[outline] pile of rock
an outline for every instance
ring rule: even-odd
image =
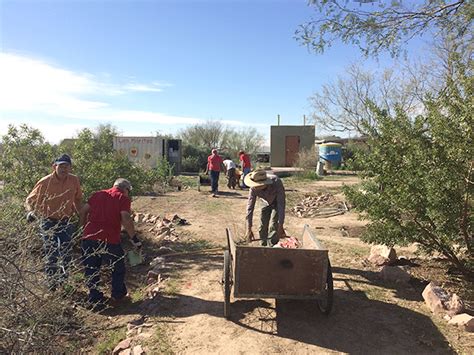
[[[141,345],[140,344],[136,345],[132,345],[132,340],[131,338],[127,338],[118,343],[114,349],[112,353],[114,355],[141,355],[145,353]]]
[[[411,277],[409,273],[409,268],[405,266],[396,265],[399,260],[396,252],[394,248],[383,245],[374,245],[371,249],[369,257],[367,259],[371,264],[382,267],[380,270],[380,276],[383,280],[398,283],[406,283],[410,281]]]
[[[444,319],[448,321],[448,324],[454,325],[469,332],[474,332],[474,317],[466,313],[462,313],[465,311],[465,305],[458,295],[454,294],[450,294],[437,284],[434,282],[430,282],[423,291],[422,295],[425,302],[430,309],[432,313],[439,315],[444,315]]]
[[[466,313],[463,313],[465,309],[464,302],[455,294],[450,295],[438,285],[434,282],[430,282],[423,291],[422,296],[430,310],[435,314],[444,314],[444,318],[450,324],[455,325],[469,332],[474,332],[474,317]],[[399,283],[406,283],[410,281],[411,277],[409,270],[409,266],[405,265],[401,266],[397,264],[406,264],[407,259],[403,257],[398,258],[395,249],[384,245],[374,245],[371,249],[370,254],[367,260],[374,265],[382,267],[380,271],[380,277],[384,280]]]
[[[348,210],[347,205],[343,202],[336,200],[332,194],[326,193],[327,194],[311,195],[306,195],[302,201],[295,206],[292,210],[297,217],[304,218],[310,217],[323,218],[335,216],[343,214]]]
[[[117,344],[112,352],[113,355],[141,355],[147,353],[141,344],[142,342],[149,343],[149,338],[153,337],[154,329],[153,331],[154,324],[150,322],[146,322],[146,317],[140,317],[140,318],[131,322],[127,324],[126,338],[122,340]]]
[[[175,230],[175,225],[186,225],[190,223],[177,215],[174,215],[170,220],[165,217],[162,218],[158,215],[153,215],[149,213],[134,213],[133,217],[136,224],[140,223],[144,224],[149,225],[148,232],[153,233],[158,241],[163,240],[172,241],[176,241],[179,237]]]

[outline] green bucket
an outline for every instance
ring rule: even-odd
[[[130,266],[133,267],[142,264],[144,261],[141,251],[129,250],[131,251],[128,251],[127,255]]]

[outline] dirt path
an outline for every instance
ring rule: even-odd
[[[385,284],[378,278],[378,270],[364,263],[370,247],[356,238],[365,225],[350,211],[344,215],[322,219],[300,219],[288,213],[286,228],[289,233],[299,237],[305,222],[314,228],[318,238],[328,247],[334,275],[335,300],[332,314],[325,316],[318,311],[314,301],[279,301],[277,308],[274,299],[231,299],[232,303],[230,321],[223,318],[223,296],[220,282],[222,275],[222,253],[170,258],[165,262],[173,281],[173,291],[160,295],[143,307],[136,307],[138,313],[156,321],[165,328],[170,346],[165,352],[184,353],[253,354],[286,353],[294,354],[335,353],[445,354],[454,352],[452,348],[472,354],[474,338],[469,334],[447,326],[445,321],[431,316],[421,297],[421,292],[425,284],[417,281],[404,286]],[[178,234],[191,241],[202,240],[221,246],[225,244],[225,227],[229,227],[236,236],[243,236],[247,192],[227,192],[217,198],[212,198],[206,193],[190,190],[157,197],[141,197],[133,202],[134,211],[170,216],[176,213],[192,223],[178,228]],[[288,211],[292,204],[308,192],[327,191],[337,192],[342,183],[355,183],[357,179],[347,177],[339,179],[306,183],[284,180],[288,188]],[[412,249],[405,249],[402,253],[411,256]],[[257,226],[258,214],[254,217]],[[341,229],[349,233],[342,234]]]

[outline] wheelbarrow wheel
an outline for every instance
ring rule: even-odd
[[[331,265],[329,259],[328,261],[327,278],[326,282],[325,287],[322,293],[322,298],[317,300],[318,306],[318,307],[323,314],[328,315],[329,315],[332,309],[333,303],[333,279]]]
[[[230,316],[230,305],[231,283],[231,264],[230,255],[229,251],[225,251],[224,254],[224,262],[222,282],[223,286],[224,300],[224,317],[228,319]]]

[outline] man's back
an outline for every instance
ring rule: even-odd
[[[240,160],[242,165],[242,169],[247,168],[251,169],[251,164],[249,155],[244,153],[240,155]]]
[[[85,226],[84,235],[85,239],[103,240],[114,245],[120,243],[121,217],[121,212],[124,211],[130,212],[130,199],[126,196],[118,189],[114,187],[110,189],[98,191],[92,195],[88,202],[90,207],[88,216],[88,220]]]

